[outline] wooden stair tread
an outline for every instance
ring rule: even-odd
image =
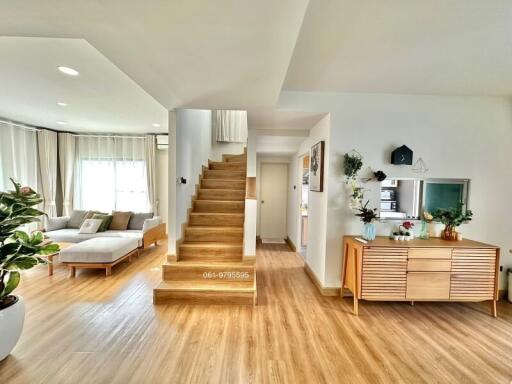
[[[229,203],[234,204],[238,204],[245,201],[235,200],[208,200],[206,199],[202,200],[198,199],[195,201],[207,202],[215,204],[225,204]]]
[[[200,292],[204,291],[213,292],[240,292],[253,293],[256,289],[255,281],[226,282],[223,284],[219,284],[215,282],[205,281],[162,281],[155,289],[155,291],[183,291]]]
[[[184,242],[180,244],[180,247],[201,248],[209,248],[213,247],[220,248],[243,248],[243,245],[241,244],[225,242],[203,242],[205,243],[197,242]]]
[[[236,217],[243,217],[244,215],[244,213],[240,213],[220,212],[191,212],[190,215],[205,216],[217,216]]]
[[[199,267],[208,267],[212,266],[217,267],[255,267],[255,263],[254,260],[225,261],[206,261],[184,260],[180,260],[178,261],[170,262],[163,265],[172,266],[176,266]]]

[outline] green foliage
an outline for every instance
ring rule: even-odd
[[[460,203],[457,208],[445,209],[439,209],[435,211],[432,215],[434,221],[440,222],[446,225],[454,228],[459,226],[472,220],[473,214],[471,210],[464,210],[464,204]]]
[[[4,299],[13,292],[20,282],[20,270],[30,269],[36,265],[48,262],[42,256],[59,252],[59,246],[46,240],[41,232],[36,232],[30,235],[18,229],[22,225],[40,221],[39,217],[45,214],[34,207],[43,201],[40,195],[28,187],[23,187],[11,179],[15,190],[7,192],[0,192],[0,307]]]
[[[370,223],[380,218],[378,217],[377,212],[377,208],[367,208],[369,201],[367,201],[362,207],[358,207],[356,211],[360,212],[355,215],[360,218],[363,223]]]
[[[347,178],[355,178],[357,174],[362,167],[363,165],[362,158],[358,155],[357,154],[353,155],[346,153],[344,156],[344,172]]]

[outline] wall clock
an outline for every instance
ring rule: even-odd
[[[391,154],[391,163],[397,165],[412,165],[413,161],[413,151],[405,145],[403,145],[400,147],[395,149]]]

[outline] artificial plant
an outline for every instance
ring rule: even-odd
[[[444,209],[438,209],[432,214],[433,220],[443,223],[447,227],[452,228],[456,228],[462,224],[467,223],[472,220],[473,214],[471,210],[464,210],[464,204],[460,202],[456,208]]]
[[[34,207],[43,201],[40,195],[28,187],[22,187],[11,178],[15,191],[0,192],[0,310],[16,302],[16,298],[10,294],[17,288],[20,281],[20,270],[30,269],[36,265],[48,262],[41,256],[55,253],[59,251],[59,246],[44,239],[42,232],[35,232],[30,235],[20,229],[21,225],[40,221],[39,217],[45,214]]]
[[[347,179],[354,179],[359,171],[362,167],[363,166],[362,157],[358,154],[357,153],[353,154],[346,153],[344,156],[344,172]]]
[[[377,208],[368,208],[369,200],[362,206],[355,209],[360,213],[356,213],[355,217],[356,216],[361,218],[360,219],[363,223],[367,224],[379,219],[378,215],[377,214]]]

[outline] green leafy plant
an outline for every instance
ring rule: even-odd
[[[356,214],[357,217],[360,217],[360,220],[364,223],[371,223],[374,221],[378,220],[379,218],[377,214],[377,208],[368,208],[369,200],[362,206],[356,209],[359,213]]]
[[[434,221],[441,222],[446,226],[451,228],[455,228],[472,220],[473,214],[471,210],[464,210],[464,204],[460,203],[456,208],[446,209],[439,209],[435,211],[432,215]]]
[[[40,195],[28,187],[22,187],[11,178],[15,191],[0,192],[0,309],[13,304],[17,299],[10,294],[17,288],[20,281],[20,270],[27,270],[39,264],[47,263],[46,259],[41,256],[55,253],[59,251],[59,245],[45,240],[42,232],[36,232],[30,235],[18,228],[22,225],[40,221],[39,217],[45,214],[34,207],[43,201]]]
[[[355,177],[361,168],[362,168],[363,164],[361,156],[357,154],[351,155],[347,153],[344,156],[344,172],[346,176],[348,179],[355,178]]]

